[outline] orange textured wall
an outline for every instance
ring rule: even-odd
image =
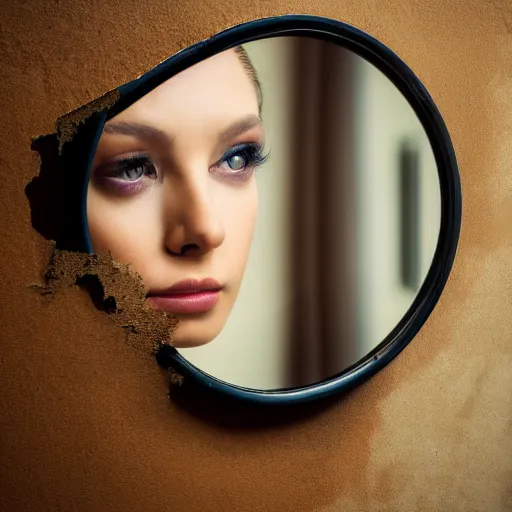
[[[310,3],[297,0],[145,0],[50,0],[14,1],[2,4],[0,38],[1,185],[0,190],[0,321],[0,509],[10,512],[26,510],[129,511],[375,511],[468,511],[497,512],[512,510],[512,127],[512,4],[506,0],[407,0],[319,0]],[[450,131],[459,161],[463,193],[463,223],[457,262],[440,302],[420,334],[390,366],[348,396],[294,412],[253,413],[219,404],[168,400],[166,378],[153,361],[128,347],[114,322],[91,306],[88,297],[74,289],[45,302],[28,286],[39,281],[48,257],[47,243],[32,229],[24,187],[38,169],[38,158],[30,150],[30,137],[53,131],[56,117],[145,72],[177,50],[241,21],[285,13],[315,14],[344,20],[374,35],[398,53],[420,77],[438,105]]]

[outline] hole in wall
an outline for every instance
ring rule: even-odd
[[[172,345],[174,332],[178,321],[174,315],[149,308],[146,304],[146,292],[141,278],[130,266],[115,261],[110,254],[105,255],[89,254],[58,249],[56,244],[65,218],[63,204],[67,201],[66,180],[61,178],[73,169],[63,169],[59,159],[64,144],[73,140],[79,126],[95,113],[112,106],[119,97],[118,91],[114,90],[95,101],[70,112],[58,120],[56,132],[39,136],[32,140],[31,149],[38,154],[40,162],[39,173],[25,186],[25,193],[30,207],[32,228],[51,243],[50,259],[43,273],[43,284],[31,287],[49,299],[64,287],[77,287],[87,293],[96,309],[109,315],[125,333],[127,343],[146,353],[154,354],[162,344]],[[181,383],[181,377],[171,372],[171,382]]]

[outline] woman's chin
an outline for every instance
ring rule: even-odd
[[[183,338],[176,336],[175,337],[172,344],[175,348],[180,349],[195,348],[203,346],[209,343],[212,339],[187,338]]]
[[[174,335],[172,345],[177,348],[191,348],[203,346],[214,340],[220,332],[221,328],[214,328],[217,326],[205,326],[193,325],[197,322],[180,319]]]

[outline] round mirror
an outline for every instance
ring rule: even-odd
[[[384,365],[409,342],[434,307],[452,265],[460,222],[460,202],[457,171],[449,136],[432,101],[410,70],[384,46],[353,27],[320,18],[293,16],[240,25],[177,55],[129,85],[102,127],[89,168],[86,205],[89,249],[98,254],[110,252],[115,260],[130,264],[144,280],[148,305],[178,316],[173,349],[166,351],[167,364],[218,389],[254,396],[291,395],[296,390],[339,388],[366,377]]]

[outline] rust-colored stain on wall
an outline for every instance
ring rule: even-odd
[[[512,237],[512,154],[509,147],[512,139],[512,7],[505,1],[321,1],[311,4],[293,0],[252,2],[228,0],[92,2],[62,0],[51,2],[10,2],[2,7],[0,39],[1,70],[1,239],[0,446],[0,508],[5,511],[40,510],[115,511],[363,511],[507,511],[512,509]],[[42,285],[50,246],[32,227],[24,186],[36,175],[40,163],[31,148],[31,138],[54,131],[55,119],[147,71],[176,51],[244,20],[286,13],[306,13],[332,17],[351,23],[383,41],[415,71],[435,100],[450,131],[459,162],[463,194],[463,226],[456,263],[441,300],[421,332],[397,359],[371,380],[348,395],[297,411],[259,411],[183,398],[168,400],[166,376],[150,355],[142,357],[139,350],[125,342],[125,334],[108,315],[94,308],[88,295],[76,286],[63,287],[50,301],[42,300],[32,285]]]

